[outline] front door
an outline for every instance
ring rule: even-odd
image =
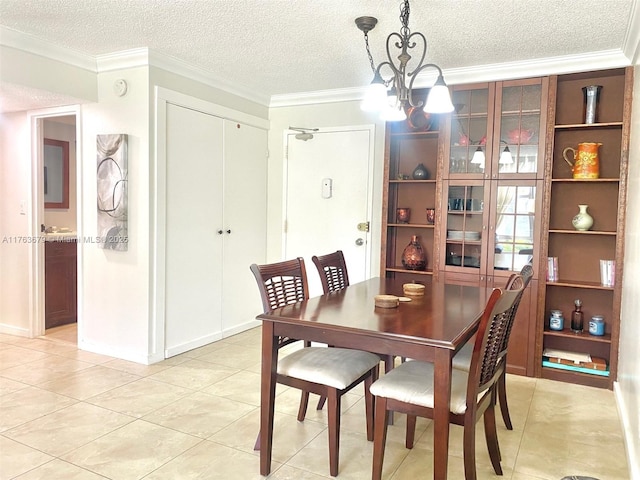
[[[314,255],[320,255],[342,250],[346,260],[350,283],[355,283],[368,278],[370,270],[370,233],[363,228],[370,221],[371,213],[372,170],[374,126],[325,129],[313,133],[313,138],[306,141],[295,138],[295,133],[287,134],[286,186],[284,258],[289,259],[301,256],[305,259],[311,297],[323,293],[318,274],[310,259]]]

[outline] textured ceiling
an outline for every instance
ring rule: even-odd
[[[386,36],[399,28],[399,1],[385,0],[0,0],[0,25],[25,33],[72,51],[95,56],[143,47],[183,61],[266,98],[276,95],[337,89],[366,85],[371,77],[361,32],[355,27],[354,18],[364,15],[376,16],[380,22],[369,35],[375,62],[382,61]],[[448,69],[623,49],[636,0],[413,0],[409,27],[426,35],[429,44],[427,60]],[[2,95],[11,88],[2,87]]]

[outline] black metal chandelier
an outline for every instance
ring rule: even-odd
[[[364,33],[365,45],[374,77],[366,93],[362,105],[363,110],[380,112],[382,118],[388,121],[398,121],[406,119],[405,106],[418,107],[422,106],[424,102],[413,100],[413,84],[419,73],[428,68],[435,68],[438,72],[438,76],[434,85],[430,90],[423,111],[430,113],[447,113],[454,110],[449,91],[444,81],[441,68],[433,63],[423,63],[426,55],[427,43],[425,36],[419,32],[412,32],[408,26],[410,10],[409,0],[404,0],[401,10],[400,18],[402,25],[400,32],[393,32],[387,37],[386,46],[387,59],[375,67],[368,40],[368,32],[372,30],[377,23],[377,18],[366,16],[360,17],[355,20],[357,27]],[[407,66],[412,57],[410,53],[414,48],[422,50],[419,63],[413,70],[407,72]],[[382,69],[390,70],[391,76],[388,80],[383,80]],[[395,62],[392,56],[391,50],[399,52]]]

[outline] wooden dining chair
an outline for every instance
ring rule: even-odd
[[[312,257],[312,261],[316,267],[319,274],[323,289],[325,294],[343,289],[349,285],[349,281],[348,272],[343,252],[338,249],[336,252],[324,255]]]
[[[463,426],[463,455],[466,480],[476,480],[475,449],[475,425],[481,415],[484,419],[485,438],[494,470],[498,475],[502,475],[495,417],[495,389],[500,375],[499,366],[499,353],[506,334],[511,308],[522,290],[505,290],[495,289],[489,298],[480,321],[474,344],[470,371],[451,369],[451,393],[449,422]],[[376,411],[372,476],[373,480],[381,480],[387,429],[387,417],[389,410],[407,413],[407,433],[406,444],[409,449],[413,446],[416,416],[434,418],[434,365],[429,362],[410,360],[400,365],[372,384],[371,391],[375,397]]]
[[[341,402],[341,397],[357,385],[364,381],[367,440],[373,440],[373,398],[368,387],[378,378],[379,359],[377,355],[357,350],[338,348],[314,347],[305,342],[304,347],[280,358],[277,365],[276,382],[303,391],[298,413],[298,421],[304,421],[310,392],[326,397],[328,401],[328,423],[330,475],[335,477],[338,473]],[[300,256],[297,259],[262,265],[253,264],[250,268],[256,279],[260,292],[265,312],[310,298],[304,261]],[[296,341],[296,339],[284,338],[279,342],[278,348]],[[255,449],[259,449],[259,436]]]
[[[510,335],[522,297],[522,292],[514,303],[510,316],[505,337],[503,343],[500,348],[500,353],[499,357],[501,374],[498,382],[497,391],[498,401],[505,426],[509,431],[513,429],[508,407],[506,391],[506,374],[507,352]],[[529,263],[521,269],[520,274],[512,274],[506,282],[505,289],[510,290],[516,290],[521,289],[523,293],[533,277],[533,268]],[[457,353],[453,359],[453,368],[465,371],[469,371],[473,349],[473,345],[470,341]]]
[[[313,255],[312,261],[316,267],[322,284],[324,294],[339,291],[349,286],[349,278],[346,263],[343,252],[340,249],[335,252],[319,256]],[[385,372],[389,372],[394,366],[394,356],[382,354],[379,354],[380,359],[384,361],[385,367]],[[323,407],[325,398],[321,397],[316,408],[320,411]]]

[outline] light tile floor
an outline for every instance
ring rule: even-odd
[[[205,479],[244,480],[259,479],[259,456],[252,449],[258,429],[259,407],[260,330],[255,329],[152,365],[146,366],[77,350],[74,325],[52,329],[44,338],[28,339],[0,334],[0,479],[82,479],[147,480]],[[514,429],[508,432],[498,417],[498,429],[505,480],[558,480],[567,475],[584,475],[606,480],[625,480],[629,478],[621,428],[612,391],[508,375],[508,393]],[[304,423],[295,421],[300,392],[279,385],[277,391],[272,480],[315,480],[329,477],[326,414],[311,408]],[[404,449],[404,415],[397,415],[395,424],[389,428],[383,478],[390,480],[410,480],[432,476],[432,426],[428,420],[419,420],[414,450]],[[367,479],[371,476],[372,444],[366,441],[362,392],[347,394],[343,406],[339,479]],[[449,479],[464,479],[461,427],[451,426]],[[477,433],[477,462],[479,479],[496,479],[486,451],[481,421]]]

